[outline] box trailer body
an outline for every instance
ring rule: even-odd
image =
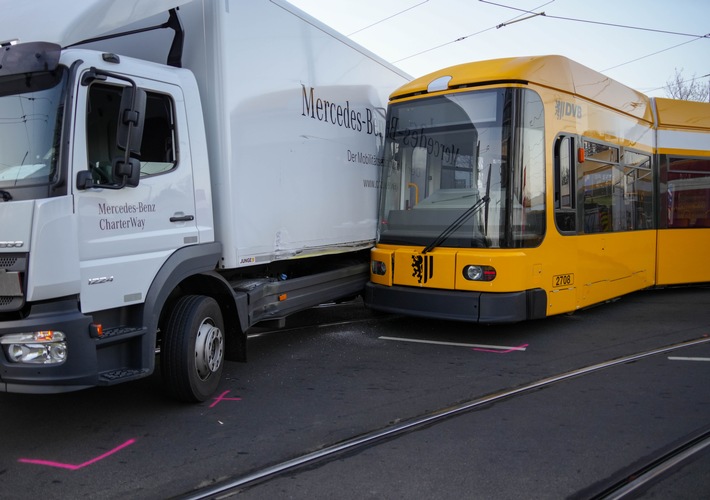
[[[132,380],[153,373],[157,349],[168,390],[182,400],[204,401],[216,388],[225,358],[245,359],[247,328],[263,320],[280,320],[294,311],[359,294],[368,278],[368,252],[375,238],[378,170],[381,163],[385,105],[389,92],[408,79],[405,74],[283,1],[198,0],[190,2],[138,2],[100,1],[65,21],[56,20],[55,31],[15,32],[6,17],[0,39],[18,39],[18,44],[5,44],[0,62],[0,110],[7,119],[0,128],[0,273],[0,390],[11,392],[59,392]]]

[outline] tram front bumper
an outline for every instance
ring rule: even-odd
[[[499,293],[443,290],[397,286],[384,286],[370,282],[366,284],[364,297],[365,305],[374,310],[404,315],[490,324],[499,323],[512,323],[532,319],[544,318],[546,316],[547,300],[545,291],[541,289],[534,289],[517,292]]]

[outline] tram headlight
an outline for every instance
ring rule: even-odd
[[[463,275],[465,279],[472,281],[484,281],[486,282],[494,280],[496,276],[496,272],[494,268],[490,266],[472,265],[468,265],[463,268]]]
[[[386,264],[382,261],[372,260],[371,263],[371,270],[372,274],[382,276],[386,274],[387,270]]]
[[[64,333],[56,331],[38,331],[25,333],[7,335],[0,338],[0,343],[8,360],[14,363],[41,364],[58,364],[66,361],[67,349]]]

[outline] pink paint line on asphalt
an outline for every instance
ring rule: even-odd
[[[212,408],[222,401],[239,401],[242,399],[240,398],[229,398],[223,397],[231,391],[227,390],[220,394],[208,408]]]
[[[105,453],[81,464],[72,464],[36,459],[28,459],[22,458],[17,461],[22,463],[26,463],[49,466],[51,467],[60,468],[71,470],[77,470],[102,460],[126,447],[135,443],[136,439],[130,439],[124,443]]]
[[[522,345],[505,350],[488,349],[480,348],[473,348],[473,350],[483,352],[487,352],[499,354],[505,354],[517,351],[523,351],[527,348],[529,344],[522,344]]]

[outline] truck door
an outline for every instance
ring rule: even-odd
[[[176,86],[154,82],[138,81],[138,85],[147,92],[144,128],[140,150],[140,178],[137,186],[114,189],[92,187],[75,190],[75,205],[79,220],[79,247],[82,283],[81,290],[82,312],[88,312],[142,303],[153,278],[169,256],[180,247],[198,243],[199,238],[195,218],[195,199],[187,129],[185,115],[181,90]],[[77,94],[77,116],[75,134],[74,166],[77,171],[88,168],[96,184],[109,185],[116,182],[112,173],[112,160],[125,154],[116,145],[118,116],[121,100],[122,86],[109,80],[79,87]]]

